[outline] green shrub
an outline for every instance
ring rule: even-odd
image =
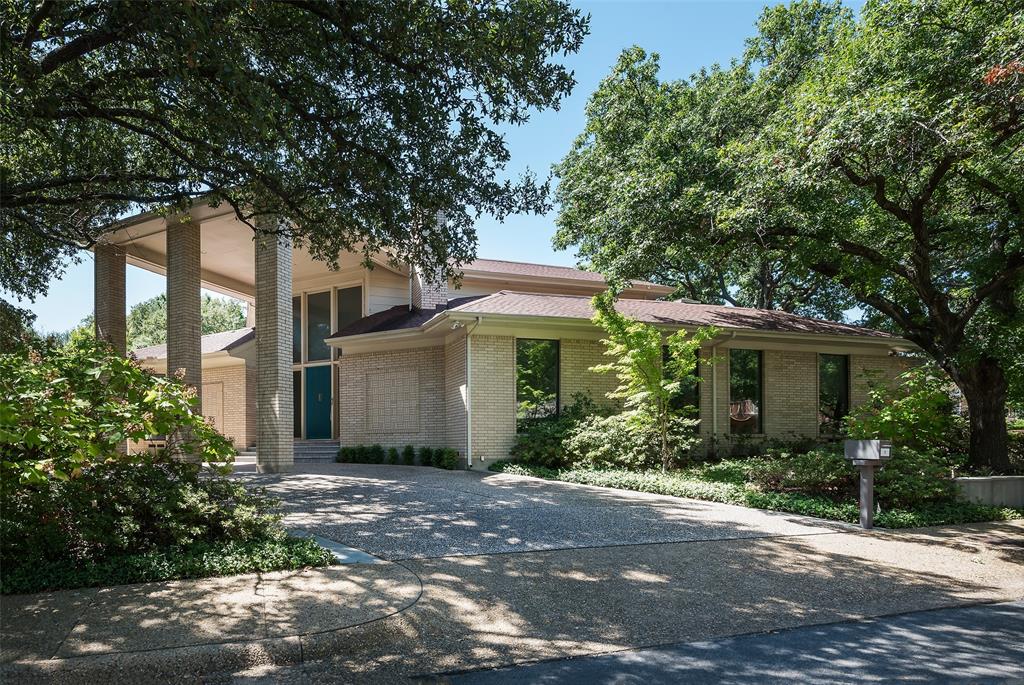
[[[813,495],[846,496],[853,492],[857,481],[855,468],[842,456],[840,447],[821,447],[805,453],[775,452],[765,456],[740,460],[746,481],[765,491],[784,492],[800,492]]]
[[[392,447],[387,450],[387,463],[392,464],[399,464],[399,453],[396,447]]]
[[[914,507],[928,502],[951,501],[956,498],[956,488],[951,476],[951,467],[946,458],[934,451],[919,451],[906,447],[894,447],[893,456],[875,475],[875,492],[877,501],[884,507]]]
[[[207,462],[223,463],[236,453],[230,442],[216,431],[196,409],[195,390],[182,385],[179,378],[155,376],[142,368],[137,361],[117,354],[105,343],[83,338],[63,346],[51,345],[0,355],[0,479],[39,483],[49,478],[68,478],[89,465],[111,459],[123,461],[145,457],[130,457],[118,452],[118,446],[127,440],[140,440],[153,435],[173,435],[178,428],[188,439],[176,447]]]
[[[573,466],[596,468],[620,468],[643,470],[663,466],[665,458],[661,448],[661,438],[657,424],[636,420],[637,416],[627,412],[608,416],[593,415],[580,420],[570,432],[563,445],[567,461]],[[688,463],[692,460],[692,451],[700,442],[693,429],[696,421],[683,418],[673,418],[669,424],[670,465],[677,466]]]
[[[354,460],[354,448],[350,446],[341,446],[338,451],[336,458],[336,462],[341,463],[352,463]]]
[[[374,444],[368,448],[367,453],[368,462],[372,464],[380,464],[384,463],[386,453],[383,447],[379,444]]]
[[[403,465],[414,465],[415,461],[415,448],[411,445],[406,445],[403,449],[401,453],[401,457]]]
[[[433,457],[434,451],[432,448],[425,446],[421,446],[418,451],[418,460],[420,466],[431,466],[433,462]]]
[[[517,422],[517,434],[514,444],[509,455],[525,464],[553,468],[563,468],[569,466],[570,462],[565,452],[564,443],[570,433],[584,417],[600,413],[599,408],[589,397],[581,393],[575,393],[572,403],[563,408],[559,414],[535,419],[522,419]]]
[[[249,491],[239,482],[206,473],[197,465],[162,458],[136,463],[113,460],[87,467],[66,480],[52,479],[24,484],[11,480],[0,483],[0,564],[4,569],[4,592],[119,581],[128,578],[125,582],[174,577],[191,577],[201,571],[173,560],[179,555],[198,555],[201,550],[224,550],[240,545],[253,551],[268,545],[278,550],[292,545],[280,526],[276,503],[261,490]],[[49,569],[40,578],[41,585],[31,585],[33,569]],[[114,572],[126,559],[134,559],[135,569]],[[211,565],[209,575],[231,561]],[[240,564],[258,563],[251,559],[240,559]]]
[[[455,449],[447,448],[439,451],[441,455],[439,461],[436,465],[443,469],[450,470],[455,470],[459,468],[460,464],[459,454]]]

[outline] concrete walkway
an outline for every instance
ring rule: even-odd
[[[125,680],[148,682],[200,678],[207,682],[384,682],[537,661],[720,638],[921,610],[1024,599],[1024,525],[1004,523],[870,534],[809,518],[695,501],[541,481],[528,478],[409,467],[331,465],[309,467],[288,476],[241,476],[283,498],[287,526],[365,551],[389,563],[348,565],[327,570],[10,597],[2,599],[4,663],[0,676],[5,682],[34,679],[70,682]]]

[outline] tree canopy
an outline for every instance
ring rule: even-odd
[[[1005,399],[1021,382],[1020,349],[1005,343],[1020,339],[1024,328],[1024,119],[1024,2],[871,0],[857,19],[837,2],[798,2],[765,10],[743,56],[726,67],[712,66],[685,80],[661,81],[656,58],[636,48],[626,51],[589,101],[587,127],[558,168],[558,245],[579,245],[582,257],[618,280],[678,272],[680,281],[722,276],[743,292],[740,277],[764,260],[810,296],[794,311],[829,313],[814,297],[859,303],[873,322],[886,326],[918,345],[944,369],[964,392],[971,415],[971,454],[974,462],[1006,469]]]
[[[508,0],[503,2],[215,0],[152,3],[105,0],[4,0],[0,39],[3,87],[0,105],[6,137],[0,151],[0,287],[22,298],[39,295],[80,247],[92,245],[113,220],[139,210],[181,211],[194,201],[226,203],[255,228],[258,216],[281,216],[283,223],[260,229],[304,240],[313,256],[333,263],[342,250],[384,251],[397,260],[448,269],[475,256],[474,220],[481,212],[498,216],[547,208],[546,183],[528,175],[512,181],[503,176],[509,153],[499,127],[524,123],[532,110],[555,107],[574,85],[573,75],[557,59],[580,49],[589,20],[562,0]]]
[[[167,339],[167,303],[166,294],[161,294],[130,307],[126,320],[126,334],[128,350],[165,343]],[[246,326],[246,314],[240,301],[234,299],[216,298],[204,293],[201,302],[201,335],[235,330]],[[94,338],[94,323],[93,316],[89,315],[75,328],[57,336],[58,340],[63,339],[67,342],[74,342],[84,338]]]

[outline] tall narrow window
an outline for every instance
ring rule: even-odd
[[[849,357],[844,355],[819,354],[819,431],[826,435],[835,435],[841,432],[843,420],[848,413],[850,404],[849,379]]]
[[[516,339],[516,389],[517,419],[521,422],[553,416],[558,413],[559,399],[559,340]]]
[[[293,372],[293,436],[297,439],[302,439],[302,398],[303,394],[302,383],[302,372],[297,370]]]
[[[680,392],[672,398],[670,405],[673,410],[680,411],[687,407],[692,407],[698,411],[695,413],[699,414],[700,402],[700,385],[698,380],[700,373],[700,350],[695,350],[696,363],[692,375],[686,378],[682,379],[682,386]],[[662,364],[668,363],[669,358],[669,347],[666,345],[662,347]]]
[[[302,334],[301,313],[301,296],[297,296],[293,298],[293,363],[301,363],[301,338]]]
[[[763,404],[763,363],[762,352],[758,350],[731,349],[729,357],[730,385],[730,400],[729,404],[730,420],[730,432],[734,434],[749,434],[762,433],[764,429]]]
[[[330,291],[307,295],[306,300],[307,309],[306,322],[307,361],[326,360],[330,358],[330,348],[324,340],[331,335],[331,294]]]
[[[337,329],[339,330],[362,318],[362,286],[356,286],[337,290]]]

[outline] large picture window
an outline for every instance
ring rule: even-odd
[[[680,392],[671,399],[670,404],[671,408],[676,411],[681,411],[686,407],[692,407],[698,411],[695,413],[699,414],[700,402],[700,384],[698,379],[700,375],[700,351],[695,349],[696,364],[694,368],[693,375],[682,380],[682,386]],[[662,363],[666,364],[669,360],[670,351],[668,345],[662,346]]]
[[[729,410],[730,414],[730,432],[734,434],[753,434],[762,433],[764,429],[763,402],[763,356],[760,350],[731,349],[729,354],[730,388]]]
[[[844,417],[849,413],[850,401],[849,374],[849,357],[844,355],[819,354],[819,429],[822,434],[835,435],[841,432]]]
[[[520,422],[543,418],[558,414],[559,398],[559,340],[516,339],[516,394],[517,418]]]

